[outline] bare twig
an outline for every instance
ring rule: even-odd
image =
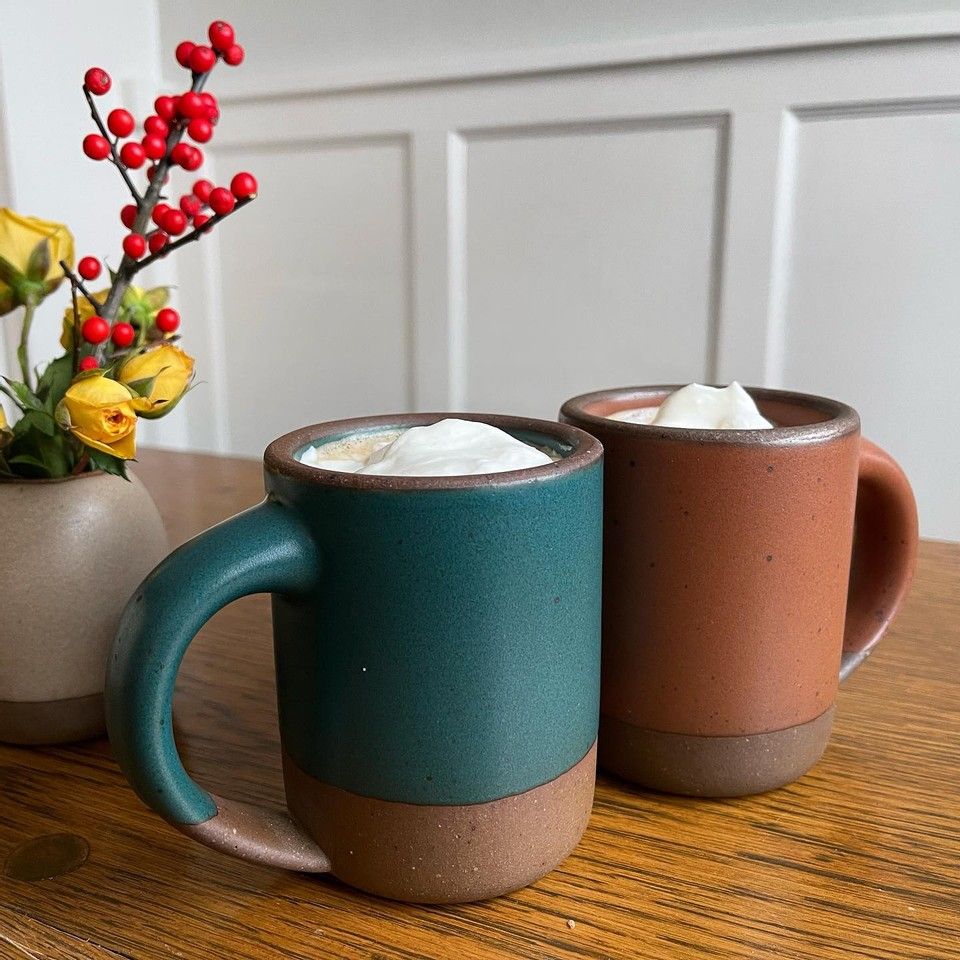
[[[65,261],[61,260],[59,264],[70,281],[72,287],[79,290],[87,301],[99,315],[103,304],[94,299],[85,286],[80,278],[74,274]]]
[[[116,148],[116,141],[104,124],[90,92],[84,83],[83,90],[84,94],[90,108],[91,115],[99,130],[110,146],[110,160],[119,171],[135,202],[139,208],[143,202],[142,198],[133,183],[125,166],[119,158]]]

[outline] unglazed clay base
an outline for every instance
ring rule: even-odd
[[[105,733],[104,703],[102,693],[84,697],[38,702],[0,701],[0,742],[24,745],[36,745],[79,741],[101,736]]]
[[[661,732],[638,727],[612,717],[600,715],[599,762],[602,768],[649,789],[690,796],[729,797],[761,793],[787,784],[805,774],[822,755],[829,737],[834,711],[833,706],[812,721],[777,731],[746,736],[696,736]]]
[[[465,805],[418,805],[367,798],[309,777],[284,753],[284,775],[289,809],[330,858],[333,874],[350,885],[384,897],[418,903],[456,903],[482,900],[508,893],[532,883],[556,867],[575,848],[587,825],[593,800],[596,759],[596,743],[580,761],[554,780],[526,792],[485,803]]]

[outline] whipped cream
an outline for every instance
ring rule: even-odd
[[[553,458],[543,451],[519,440],[502,430],[486,423],[449,418],[427,426],[413,427],[405,430],[370,434],[360,433],[304,450],[299,459],[302,463],[323,469],[362,474],[398,476],[451,476],[494,473],[540,466],[553,462]]]
[[[704,429],[768,429],[774,426],[760,414],[753,400],[740,384],[736,380],[726,387],[718,388],[692,383],[669,395],[659,407],[646,407],[625,409],[612,414],[607,418],[621,421],[659,426]]]

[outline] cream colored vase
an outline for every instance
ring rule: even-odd
[[[144,486],[131,474],[131,482],[98,471],[59,481],[0,481],[0,741],[24,744],[66,742],[98,736],[104,732],[103,693],[106,658],[123,607],[144,576],[167,554],[167,538],[157,509]]]

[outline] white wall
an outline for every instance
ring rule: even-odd
[[[242,69],[218,73],[213,86],[225,107],[206,172],[220,181],[247,167],[262,181],[260,199],[176,264],[187,339],[207,382],[175,417],[187,446],[256,455],[271,437],[303,422],[396,409],[498,409],[552,416],[565,395],[599,386],[668,380],[727,379],[822,392],[858,407],[867,433],[900,458],[918,490],[924,534],[960,539],[960,443],[953,383],[960,363],[958,258],[960,242],[960,4],[888,2],[676,2],[523,0],[510,4],[434,0],[260,3],[253,0],[158,0],[162,61],[171,91],[184,81],[171,49],[219,15],[233,21],[249,55]],[[37,151],[24,142],[14,150],[13,178]],[[75,24],[90,20],[90,10],[76,7]],[[9,42],[0,41],[6,83]]]
[[[309,79],[355,78],[361,74],[410,73],[419,69],[462,71],[470,64],[489,65],[517,56],[529,61],[532,52],[557,55],[568,61],[574,51],[636,48],[651,40],[660,44],[671,37],[688,44],[692,35],[714,48],[733,32],[766,33],[771,41],[783,36],[785,28],[815,29],[822,22],[833,22],[835,34],[842,21],[909,16],[958,9],[956,0],[669,0],[368,0],[283,0],[269,4],[258,0],[194,0],[188,6],[176,0],[159,0],[163,48],[169,49],[186,36],[201,36],[210,20],[222,17],[235,23],[257,66],[230,78],[230,86],[272,88],[286,84],[299,88]]]

